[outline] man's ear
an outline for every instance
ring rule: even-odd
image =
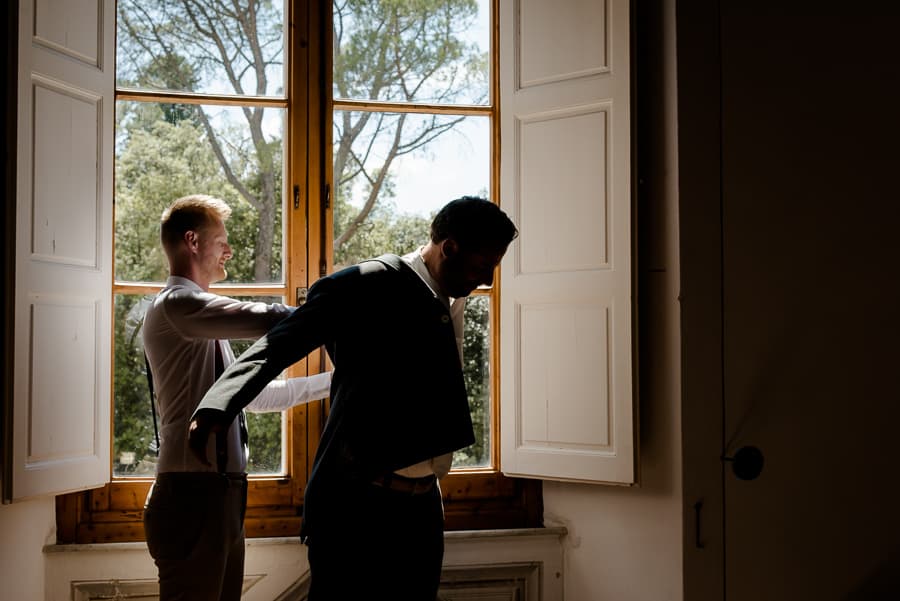
[[[455,240],[451,238],[447,238],[440,243],[441,250],[443,257],[450,258],[456,255],[459,251],[458,245]]]
[[[183,235],[183,239],[188,249],[193,250],[197,249],[199,245],[199,236],[197,232],[193,230],[187,230]]]

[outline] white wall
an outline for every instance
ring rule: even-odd
[[[63,545],[45,549],[45,597],[47,601],[61,601],[71,598],[72,582],[78,582],[84,587],[86,583],[114,581],[123,593],[137,593],[142,583],[148,583],[154,590],[157,576],[156,569],[144,543],[111,543],[113,544]],[[296,537],[274,539],[252,539],[247,542],[245,569],[245,601],[271,601],[276,598],[308,571],[305,548]]]
[[[53,498],[41,498],[41,499],[0,506],[0,569],[0,601],[39,601],[44,599],[44,574],[45,564],[42,549],[45,543],[55,542],[55,502]]]
[[[639,75],[635,96],[640,132],[637,138],[640,161],[638,191],[638,310],[640,439],[640,488],[630,488],[554,482],[544,482],[545,525],[563,525],[569,530],[565,543],[565,597],[567,601],[658,601],[682,599],[682,529],[681,422],[677,237],[677,181],[675,77],[675,0],[662,0],[637,6],[638,38],[654,41],[641,49],[634,71]]]

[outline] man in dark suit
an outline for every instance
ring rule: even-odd
[[[206,394],[194,415],[190,436],[191,446],[203,457],[209,433],[228,424],[266,382],[319,346],[324,344],[333,363],[332,404],[305,496],[303,533],[311,569],[310,600],[318,601],[387,596],[393,599],[435,600],[443,556],[443,511],[438,479],[448,472],[453,452],[475,442],[461,366],[462,311],[466,297],[480,285],[492,283],[495,269],[518,230],[498,206],[482,198],[464,197],[444,206],[432,222],[430,243],[407,256],[387,255],[344,269],[315,283],[305,304],[246,351]]]

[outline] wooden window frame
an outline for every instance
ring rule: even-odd
[[[289,91],[288,99],[250,98],[251,103],[288,107],[287,182],[296,202],[286,208],[285,284],[212,287],[221,295],[282,295],[293,302],[297,291],[331,270],[332,214],[326,190],[333,179],[330,157],[332,109],[336,108],[390,110],[403,107],[386,103],[333,101],[331,94],[331,53],[321,51],[331,47],[331,3],[296,0],[289,2],[288,29]],[[491,298],[491,466],[483,468],[456,469],[441,481],[447,530],[465,530],[534,527],[542,525],[541,481],[509,478],[499,472],[499,274],[490,291],[480,291]],[[297,536],[300,532],[303,496],[328,409],[328,401],[316,401],[287,411],[286,475],[250,477],[245,525],[247,537]],[[142,517],[143,505],[153,478],[119,478],[98,489],[61,495],[56,498],[57,542],[81,544],[145,540]],[[491,69],[491,104],[485,107],[439,107],[420,105],[414,111],[488,115],[491,121],[491,195],[499,199],[499,149],[498,0],[492,0]],[[320,372],[326,365],[321,349],[289,369],[291,376]],[[116,100],[186,100],[181,94],[117,91]],[[190,94],[187,101],[199,104],[247,104],[246,98]],[[114,284],[114,293],[152,294],[162,286],[149,284]]]

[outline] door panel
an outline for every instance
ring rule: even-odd
[[[900,184],[897,180],[900,92],[896,34],[900,19],[858,4],[842,5],[840,13],[816,14],[772,1],[767,6],[721,2],[724,345],[724,456],[730,456],[746,444],[760,448],[766,460],[760,477],[746,482],[725,468],[725,587],[727,601],[896,598],[900,593],[900,490],[894,481],[898,476],[897,425],[900,421],[900,383],[897,344],[900,339],[900,242]]]

